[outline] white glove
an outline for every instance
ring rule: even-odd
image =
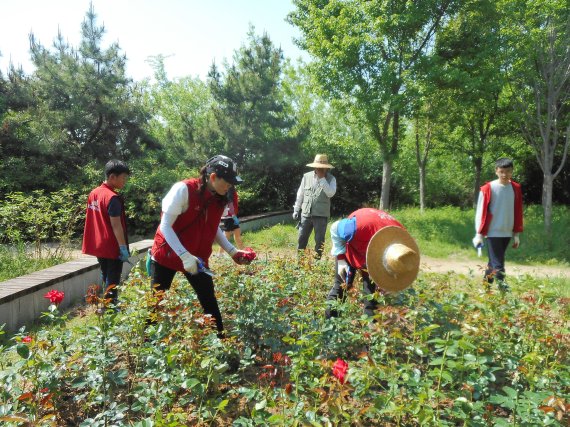
[[[483,246],[483,238],[482,234],[476,234],[472,241],[475,248],[478,248],[479,246]]]
[[[300,212],[298,211],[294,211],[292,216],[294,220],[298,220],[300,215]]]
[[[346,276],[346,274],[348,267],[347,261],[344,259],[339,259],[341,260],[337,260],[337,274],[342,277]]]
[[[519,247],[520,243],[520,239],[518,233],[516,234],[514,234],[514,241],[512,247],[516,249],[517,248]]]
[[[197,258],[193,255],[188,252],[185,252],[180,255],[183,265],[184,269],[192,275],[197,274],[198,270]]]

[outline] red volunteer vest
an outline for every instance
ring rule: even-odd
[[[523,231],[523,213],[522,190],[520,184],[514,181],[510,181],[514,192],[514,216],[513,233],[519,233]],[[491,183],[488,182],[479,189],[483,194],[483,204],[480,228],[477,232],[482,235],[486,236],[492,219],[492,215],[489,210],[489,206],[491,199]]]
[[[207,190],[200,194],[201,179],[189,179],[183,181],[187,185],[189,201],[187,210],[178,216],[173,225],[173,229],[183,246],[193,255],[201,258],[208,267],[208,258],[212,252],[212,247],[225,206],[224,202]],[[156,262],[165,267],[178,271],[184,272],[183,264],[179,256],[173,251],[164,238],[159,226],[155,235],[153,247],[151,252]]]
[[[119,245],[113,231],[108,213],[108,209],[111,198],[119,195],[107,184],[103,182],[100,186],[91,191],[88,197],[84,230],[82,250],[83,253],[101,258],[116,259],[119,257]],[[126,221],[123,199],[119,198],[121,205],[121,221],[125,235],[125,241],[128,245]]]
[[[346,245],[346,251],[345,255],[348,262],[351,266],[357,269],[366,268],[366,250],[371,239],[377,231],[387,226],[396,226],[405,229],[402,224],[386,212],[377,209],[369,208],[362,208],[350,214],[348,218],[356,218],[356,230],[352,239]]]

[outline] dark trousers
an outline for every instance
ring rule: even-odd
[[[101,274],[101,283],[104,288],[102,292],[106,292],[104,296],[106,298],[111,298],[113,304],[117,304],[118,294],[118,288],[120,284],[121,275],[123,266],[123,262],[118,259],[98,258],[97,259],[100,266]],[[115,286],[111,289],[107,290],[111,285]]]
[[[376,285],[370,278],[368,274],[362,274],[363,286],[362,292],[363,296],[361,300],[364,306],[364,313],[369,316],[373,316],[378,304],[376,300],[370,297],[376,290]],[[347,285],[344,281],[344,278],[337,273],[335,276],[334,284],[327,296],[327,301],[333,301],[339,299],[343,302],[346,300],[347,287],[352,286],[355,275],[353,273]],[[337,310],[331,309],[330,304],[326,311],[325,315],[327,319],[331,317],[337,317],[338,313]],[[335,271],[337,271],[337,264],[335,261]]]
[[[222,318],[215,293],[213,281],[211,276],[203,272],[193,275],[185,271],[184,275],[195,291],[205,314],[211,315],[215,319],[218,332],[224,331]],[[163,266],[153,260],[151,263],[151,286],[158,291],[165,291],[170,289],[176,271]]]
[[[308,241],[312,231],[314,228],[315,233],[314,237],[315,241],[315,250],[319,258],[321,257],[323,250],[325,239],[327,225],[328,221],[328,217],[312,216],[308,217],[302,216],[298,236],[298,250],[303,250],[307,247]]]
[[[487,240],[488,253],[489,257],[487,268],[485,272],[485,277],[489,283],[493,283],[494,277],[501,281],[505,279],[505,254],[511,239],[510,237],[488,237]]]

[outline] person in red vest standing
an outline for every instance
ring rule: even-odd
[[[162,212],[161,221],[156,233],[151,251],[151,263],[150,268],[151,284],[156,291],[165,291],[169,289],[176,272],[182,272],[197,294],[200,303],[205,313],[210,315],[215,319],[219,337],[223,337],[223,323],[214,289],[212,274],[209,269],[209,260],[214,242],[218,243],[233,259],[238,264],[248,264],[255,256],[255,252],[236,249],[228,240],[219,226],[227,202],[227,193],[232,186],[242,183],[241,177],[237,175],[236,165],[231,158],[221,155],[216,155],[208,160],[200,172],[200,178],[187,179],[174,184],[162,201]]]
[[[500,158],[495,163],[495,173],[499,179],[484,184],[480,189],[475,218],[476,235],[473,239],[474,248],[481,248],[483,244],[483,238],[487,237],[488,257],[488,262],[483,281],[487,288],[497,278],[499,290],[508,292],[509,288],[505,281],[505,254],[511,240],[513,239],[512,247],[516,249],[520,246],[520,234],[523,230],[523,203],[521,185],[512,180],[514,162],[508,158]]]
[[[83,239],[82,252],[88,255],[96,256],[102,273],[102,283],[105,288],[105,298],[110,298],[113,304],[117,304],[119,286],[123,263],[128,261],[130,256],[128,241],[125,210],[123,198],[115,191],[123,188],[127,182],[130,172],[129,168],[124,162],[117,160],[110,160],[105,167],[106,180],[98,187],[92,190],[88,197]]]
[[[373,316],[378,303],[373,297],[378,288],[383,292],[389,293],[401,291],[411,285],[419,272],[420,254],[419,249],[415,241],[400,222],[384,211],[370,208],[363,208],[351,213],[348,218],[337,221],[332,224],[330,230],[332,245],[331,255],[336,257],[336,272],[334,284],[327,297],[329,305],[326,311],[326,319],[338,316],[338,310],[333,307],[333,301],[346,299],[346,290],[352,286],[356,270],[360,270],[363,284],[363,297],[364,313],[369,316]]]

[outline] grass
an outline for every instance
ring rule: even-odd
[[[13,247],[8,247],[0,244],[0,281],[4,281],[16,277],[24,275],[62,263],[68,260],[65,256],[54,256],[50,254],[40,257],[33,256],[27,248],[25,244],[21,243]]]

